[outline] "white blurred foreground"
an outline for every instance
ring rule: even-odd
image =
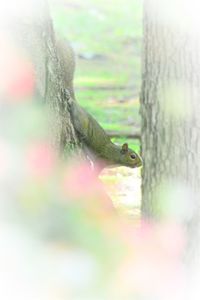
[[[119,216],[112,206],[95,172],[91,170],[87,163],[83,161],[79,161],[75,158],[71,161],[61,161],[57,154],[48,142],[47,126],[44,107],[34,104],[33,98],[25,98],[21,101],[6,102],[2,97],[0,159],[1,163],[0,182],[0,203],[1,211],[0,234],[0,279],[0,298],[5,300],[20,299],[123,299],[182,299],[189,287],[187,276],[182,260],[185,250],[186,238],[182,222],[188,212],[188,200],[189,194],[180,187],[163,186],[157,191],[163,218],[157,223],[137,219],[137,222]],[[173,206],[174,197],[179,197],[178,207]],[[200,292],[195,288],[195,293]]]

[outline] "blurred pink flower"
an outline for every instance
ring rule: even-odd
[[[31,175],[39,177],[44,177],[42,178],[48,177],[51,175],[56,163],[56,155],[54,151],[51,146],[47,143],[43,142],[39,142],[34,144],[30,145],[27,151],[27,163],[28,169]]]
[[[127,250],[126,256],[118,270],[113,284],[116,285],[120,282],[121,291],[128,293],[137,293],[150,296],[171,295],[171,297],[174,292],[175,287],[180,293],[184,283],[184,271],[182,263],[182,257],[185,247],[185,238],[182,227],[178,224],[169,222],[170,223],[154,223],[142,221],[140,226],[137,228],[130,227],[126,223],[126,233],[122,235],[125,236],[127,241],[130,240],[129,247]],[[123,227],[121,229],[122,232]]]
[[[11,70],[7,70],[8,74],[6,75],[8,76],[6,85],[8,86],[6,88],[8,96],[13,99],[16,100],[32,97],[34,89],[35,82],[33,65],[28,61],[19,58],[14,61],[13,62],[13,69]]]
[[[10,101],[19,101],[23,100],[32,96],[34,90],[35,84],[35,77],[33,64],[31,62],[20,49],[15,47],[12,42],[5,34],[0,33],[0,91],[1,95]]]
[[[74,197],[85,197],[83,196],[89,197],[93,196],[100,188],[99,182],[97,179],[97,175],[95,171],[91,169],[91,167],[89,163],[82,161],[81,162],[80,159],[78,163],[73,161],[68,165],[65,171],[64,178],[64,189],[66,193]]]
[[[99,179],[98,176],[99,173],[97,169],[92,169],[90,164],[87,162],[78,160],[78,163],[73,161],[68,165],[65,171],[64,177],[63,188],[65,195],[72,199],[76,199],[90,203],[92,209],[96,204],[96,208],[100,208],[99,205],[109,210],[113,210],[113,206],[111,201],[104,190],[103,185]]]
[[[183,253],[184,250],[186,245],[186,238],[183,229],[180,224],[173,222],[167,221],[169,222],[162,222],[158,224],[155,225],[155,233],[156,237],[158,240],[161,248],[165,251],[166,255],[168,255],[172,258],[180,258]]]

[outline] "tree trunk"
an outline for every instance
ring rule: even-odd
[[[9,6],[8,10],[4,12],[8,16],[4,25],[7,31],[11,36],[17,46],[21,48],[30,59],[34,66],[35,71],[36,83],[35,101],[40,101],[48,106],[50,114],[50,130],[54,147],[58,150],[62,150],[67,147],[67,151],[74,147],[78,144],[75,132],[71,122],[69,113],[67,109],[67,103],[66,99],[64,75],[65,71],[57,50],[56,47],[56,40],[51,18],[50,18],[48,6],[45,0],[41,1],[37,1],[33,0],[27,1],[20,0],[18,4],[21,5],[21,10],[13,16]]]
[[[144,161],[142,191],[143,196],[142,205],[143,215],[154,218],[168,217],[182,223],[187,226],[189,239],[187,256],[191,258],[195,252],[198,259],[199,250],[197,246],[199,233],[200,211],[200,38],[197,28],[199,16],[195,1],[176,1],[145,0],[144,5],[144,42],[143,65],[143,77],[141,97],[142,132],[142,155]]]

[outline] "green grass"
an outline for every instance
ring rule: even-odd
[[[136,131],[140,124],[140,117],[138,111],[139,107],[139,103],[137,99],[120,103],[117,99],[122,99],[126,95],[128,98],[130,95],[130,91],[126,91],[126,93],[123,91],[115,91],[114,94],[112,90],[110,91],[101,91],[103,90],[96,91],[87,90],[83,91],[77,91],[76,93],[80,103],[88,112],[92,114],[105,129],[115,130],[122,131],[130,131],[134,128]]]
[[[104,86],[114,87],[121,86],[131,86],[135,89],[139,90],[140,84],[140,57],[133,57],[129,54],[124,54],[123,57],[117,57],[115,58],[107,57],[101,61],[89,61],[78,59],[77,62],[77,66],[75,74],[75,86],[82,86],[86,87],[99,86],[99,87]],[[124,59],[127,58],[127,60]]]

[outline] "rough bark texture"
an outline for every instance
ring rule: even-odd
[[[67,146],[68,150],[77,145],[77,139],[71,122],[69,113],[67,109],[67,104],[65,92],[65,71],[56,47],[56,40],[51,18],[50,18],[48,6],[45,1],[36,1],[30,0],[23,3],[23,13],[16,16],[11,21],[8,17],[8,22],[6,26],[14,39],[17,46],[21,47],[30,58],[34,65],[36,78],[36,93],[35,98],[45,104],[49,107],[50,125],[50,131],[52,138],[52,143],[56,149],[61,150]]]
[[[170,192],[179,186],[184,195],[188,190],[188,198],[187,200],[191,202],[191,206],[188,210],[188,216],[184,216],[183,221],[190,232],[190,253],[193,253],[199,232],[200,208],[199,206],[200,202],[200,39],[199,35],[195,30],[194,23],[189,12],[180,5],[180,1],[176,0],[174,1],[146,0],[144,3],[144,42],[143,65],[143,79],[141,97],[142,133],[142,155],[144,161],[142,191],[143,196],[142,209],[144,215],[150,217],[157,218],[160,214],[160,207],[165,200],[165,196],[159,199],[159,190]],[[179,192],[174,199],[174,206],[177,206],[176,200],[181,196]],[[162,190],[163,185],[168,188]],[[191,8],[193,1],[190,1]],[[188,1],[182,1],[188,4]]]

